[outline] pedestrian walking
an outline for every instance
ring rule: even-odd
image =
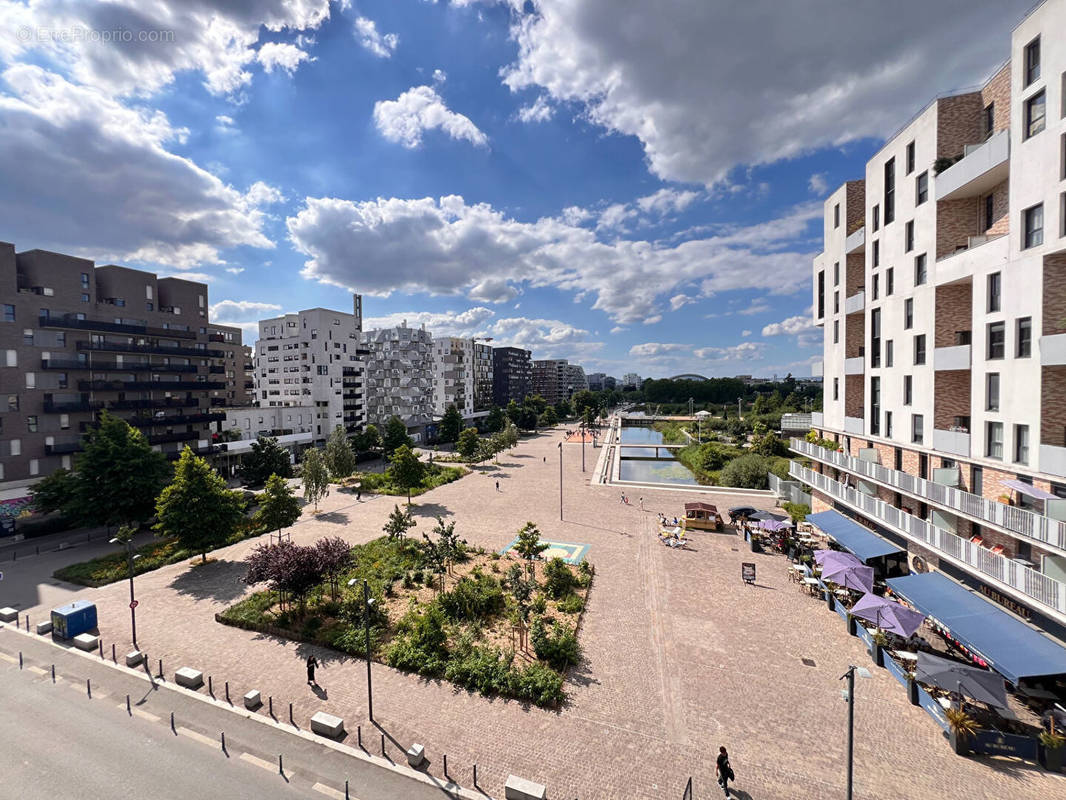
[[[644,502],[642,497],[639,498],[639,503],[640,509],[643,513],[644,510]]]
[[[622,493],[620,495],[620,503],[625,504],[626,500],[625,495],[626,494]]]
[[[308,656],[306,663],[307,675],[307,684],[317,686],[317,682],[315,678],[315,673],[316,667],[320,665],[316,658],[313,654]]]
[[[721,745],[720,750],[716,763],[716,773],[718,776],[718,783],[723,788],[725,797],[730,797],[730,791],[728,787],[728,781],[735,780],[735,776],[730,764],[728,754],[725,747]]]
[[[496,480],[495,483],[495,488],[498,493],[500,490],[500,485],[498,480]]]

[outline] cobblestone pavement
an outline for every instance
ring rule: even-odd
[[[418,534],[438,515],[452,517],[468,542],[500,550],[526,520],[536,521],[546,539],[587,544],[597,571],[580,635],[586,659],[569,677],[570,703],[558,712],[533,708],[514,701],[486,698],[374,664],[375,717],[388,735],[393,756],[415,741],[424,744],[438,776],[446,753],[451,776],[468,787],[475,762],[483,790],[498,797],[509,772],[547,784],[551,798],[679,798],[690,775],[699,797],[715,796],[714,759],[719,745],[727,745],[737,777],[735,797],[763,800],[844,796],[847,707],[839,695],[846,666],[871,662],[859,640],[846,634],[841,618],[788,582],[782,556],[748,553],[734,534],[696,532],[691,550],[673,550],[659,544],[654,534],[655,514],[680,515],[686,493],[627,488],[627,494],[644,496],[646,512],[621,502],[617,487],[589,485],[596,457],[590,457],[583,476],[578,444],[565,444],[564,522],[558,521],[560,430],[525,440],[510,454],[462,479],[417,498]],[[137,578],[139,642],[153,661],[162,657],[169,680],[177,667],[194,665],[239,696],[252,687],[273,698],[280,717],[292,701],[298,725],[323,708],[368,731],[365,664],[356,659],[218,624],[213,615],[246,593],[241,560],[256,543],[248,541],[216,552],[217,562],[195,567],[183,562]],[[926,712],[907,703],[904,691],[884,669],[856,687],[855,797],[865,800],[908,800],[942,795],[978,798],[1060,798],[1066,796],[1066,780],[1020,762],[956,757]],[[397,498],[377,497],[360,501],[334,489],[316,519],[308,514],[292,530],[292,541],[306,543],[330,534],[360,543],[376,537]],[[129,646],[128,586],[121,583],[81,593],[98,604],[103,641]],[[322,663],[320,697],[306,685],[302,661],[313,649]],[[743,502],[766,508],[767,497],[699,496],[724,508]],[[757,563],[757,585],[743,585],[739,575],[743,560]],[[25,610],[36,621],[48,611],[42,607]]]

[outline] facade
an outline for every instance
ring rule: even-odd
[[[494,363],[493,348],[489,345],[479,343],[474,340],[472,369],[473,375],[473,411],[476,413],[490,410],[493,404],[494,384]]]
[[[493,402],[503,408],[512,400],[521,405],[526,396],[532,394],[532,364],[530,351],[513,347],[497,347],[492,349],[493,365]]]
[[[628,390],[640,390],[643,382],[642,378],[637,373],[627,373],[623,375],[622,384],[623,389]]]
[[[434,415],[442,416],[449,406],[454,404],[459,412],[466,417],[472,414],[474,409],[474,373],[473,369],[474,349],[474,342],[470,339],[455,337],[438,337],[433,341],[433,401]]]
[[[313,433],[316,441],[325,440],[337,425],[342,425],[350,432],[360,431],[365,424],[365,385],[366,353],[361,344],[361,313],[352,314],[320,308],[316,308],[260,321],[255,362],[255,392],[259,407],[312,406],[315,410]],[[361,299],[357,295],[353,307],[358,312],[361,307]]]
[[[364,342],[368,352],[366,373],[367,405],[367,421],[381,428],[393,416],[399,416],[411,429],[431,423],[434,413],[434,345],[432,337],[423,327],[419,329],[408,328],[405,323],[399,327],[372,331],[364,333]]]
[[[835,508],[906,549],[912,570],[937,569],[1050,631],[1066,631],[1066,426],[1066,40],[1066,1],[1050,0],[1032,12],[1011,34],[1011,59],[979,90],[935,100],[898,132],[868,163],[864,177],[841,186],[825,203],[824,250],[814,261],[814,321],[824,331],[824,359],[812,372],[824,379],[823,411],[811,416],[817,435],[836,444],[833,448],[794,439],[792,449],[812,462],[809,468],[793,462],[791,476],[812,487],[814,511]]]
[[[567,397],[563,389],[562,368],[567,364],[566,360],[551,359],[553,360],[537,360],[532,362],[532,393],[543,397],[549,404],[554,405]]]
[[[227,391],[223,350],[212,346],[208,331],[208,287],[204,284],[111,265],[98,267],[90,260],[39,250],[16,253],[13,244],[0,243],[0,381],[3,397],[0,407],[0,490],[24,488],[61,467],[70,467],[82,436],[104,408],[144,431],[153,447],[175,458],[187,444],[203,453],[212,452],[211,432],[223,419],[227,397],[212,394]]]
[[[591,373],[587,375],[588,388],[592,391],[602,391],[606,386],[606,374],[601,372]]]
[[[225,397],[227,406],[250,406],[255,399],[254,384],[254,356],[250,347],[242,344],[242,330],[237,327],[215,324],[208,324],[208,340],[213,347],[222,350],[225,355],[217,373],[225,376],[226,388],[222,390],[212,390],[211,397]]]
[[[563,399],[567,399],[573,396],[576,392],[589,389],[589,385],[583,368],[578,365],[565,363],[560,369],[560,390]]]

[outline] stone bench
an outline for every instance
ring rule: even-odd
[[[178,685],[187,688],[195,690],[200,688],[204,682],[202,672],[189,667],[183,667],[175,672],[175,680]]]
[[[344,724],[343,719],[320,711],[313,715],[311,719],[311,728],[312,732],[334,739],[339,738],[344,732]]]
[[[99,643],[99,636],[88,633],[83,633],[73,638],[73,642],[78,649],[88,652],[97,650]]]
[[[408,762],[411,767],[417,768],[422,765],[425,759],[424,750],[424,746],[420,744],[415,743],[407,750],[406,755]]]
[[[544,786],[522,778],[510,774],[505,785],[505,796],[506,800],[545,800],[546,794],[546,790]]]
[[[44,635],[49,634],[53,631],[53,626],[51,621],[45,621],[36,623],[36,633],[39,635]]]
[[[262,706],[261,693],[257,690],[251,690],[244,695],[244,704],[247,709],[255,710]]]
[[[126,654],[125,661],[127,667],[134,667],[140,665],[144,659],[144,655],[138,650],[133,650]]]
[[[0,622],[8,622],[17,621],[19,613],[15,608],[5,607],[0,609]]]

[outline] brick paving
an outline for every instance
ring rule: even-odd
[[[580,634],[585,660],[568,678],[569,704],[558,712],[534,708],[514,701],[484,697],[374,664],[375,717],[390,737],[404,747],[415,741],[425,745],[435,774],[441,775],[441,754],[447,753],[451,777],[470,787],[472,764],[478,763],[480,787],[498,797],[509,772],[545,783],[553,798],[680,798],[687,778],[694,777],[697,798],[715,796],[714,761],[719,744],[728,746],[738,779],[735,797],[765,800],[844,796],[847,714],[839,679],[850,663],[871,666],[874,678],[857,682],[855,797],[867,800],[925,798],[945,793],[969,798],[1066,797],[1066,779],[1017,761],[956,757],[926,712],[907,703],[904,691],[885,670],[874,669],[859,640],[847,635],[841,618],[788,582],[782,556],[749,553],[736,535],[696,532],[690,551],[660,546],[654,534],[655,511],[680,515],[686,493],[643,489],[646,512],[620,503],[617,487],[590,485],[594,456],[582,476],[579,444],[565,446],[564,522],[558,520],[560,430],[526,439],[500,462],[417,498],[418,535],[438,514],[453,518],[469,543],[501,550],[526,520],[536,521],[546,539],[589,544],[588,558],[598,569]],[[217,624],[213,615],[247,593],[241,560],[256,543],[248,541],[216,552],[217,562],[195,567],[183,562],[137,578],[139,642],[154,661],[161,657],[170,680],[178,666],[196,666],[239,696],[252,687],[273,698],[279,717],[286,717],[289,701],[301,726],[318,710],[328,710],[367,730],[365,662],[339,654]],[[293,542],[307,543],[325,535],[340,535],[355,544],[375,538],[397,498],[377,497],[358,501],[334,488],[316,519],[308,515],[292,529]],[[129,646],[128,587],[121,583],[81,593],[98,604],[102,640]],[[325,696],[317,696],[305,683],[303,660],[312,649],[324,664],[318,675]],[[767,508],[767,497],[699,495],[723,509],[743,502]],[[757,586],[742,585],[739,568],[744,560],[758,564]],[[23,612],[42,619],[46,608]]]

